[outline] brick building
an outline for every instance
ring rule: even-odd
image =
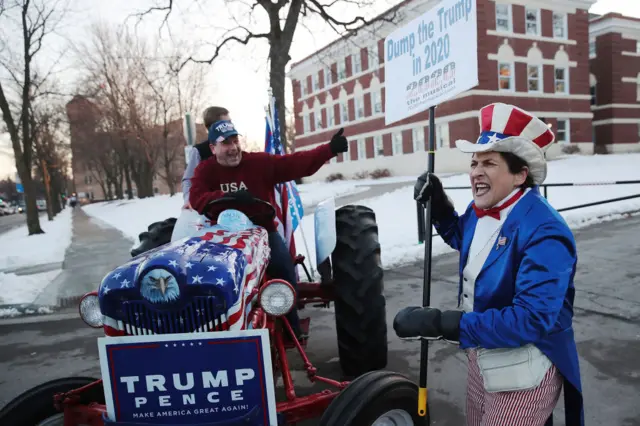
[[[545,119],[555,132],[557,141],[548,152],[548,158],[553,158],[572,145],[587,154],[594,153],[589,64],[589,9],[597,0],[477,0],[479,85],[436,107],[436,171],[468,171],[468,157],[455,149],[455,139],[475,140],[479,132],[477,112],[481,107],[492,102],[512,103],[532,112]],[[341,173],[349,177],[359,172],[385,168],[395,175],[414,175],[426,168],[429,118],[426,111],[387,126],[384,122],[385,79],[384,60],[384,38],[391,32],[432,8],[437,2],[433,0],[409,0],[398,6],[404,20],[394,26],[383,21],[369,31],[347,39],[340,39],[293,65],[289,73],[293,87],[297,150],[309,149],[330,139],[333,133],[343,126],[352,143],[348,155],[342,155],[320,170],[311,180],[324,179],[328,174]]]
[[[590,44],[590,80],[593,98],[591,107],[594,114],[593,122],[596,145],[598,149],[604,144],[615,142],[607,146],[608,152],[620,152],[640,149],[640,19],[626,17],[616,13],[610,13],[602,16],[596,16],[591,19],[589,28]]]

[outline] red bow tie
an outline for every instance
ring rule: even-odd
[[[509,199],[502,205],[498,207],[494,207],[489,209],[481,209],[476,206],[474,202],[473,208],[478,218],[481,218],[485,216],[490,216],[497,220],[500,220],[500,212],[514,203],[524,194],[524,189],[521,189]]]

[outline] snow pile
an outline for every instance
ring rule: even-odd
[[[72,208],[65,208],[51,222],[45,217],[40,217],[40,226],[45,233],[29,236],[27,226],[25,225],[1,234],[0,255],[0,271],[41,264],[63,262],[67,247],[71,244],[72,232]]]
[[[375,211],[379,230],[379,236],[382,249],[382,261],[385,268],[406,264],[424,258],[424,245],[418,243],[416,203],[413,199],[413,189],[412,185],[381,196],[357,203],[371,208]],[[640,180],[640,154],[620,154],[614,155],[580,156],[566,158],[549,162],[548,178],[544,183],[579,183],[612,182],[618,180]],[[558,209],[631,195],[640,195],[640,184],[627,184],[625,185],[598,185],[548,188],[548,198],[551,205]],[[620,213],[636,211],[640,210],[640,198],[560,212],[573,229],[620,217]],[[447,190],[458,212],[462,214],[472,199],[471,189]],[[301,221],[310,252],[308,259],[313,262],[315,269],[315,253],[313,239],[314,228],[313,217],[307,216]],[[442,178],[444,187],[469,186],[469,177],[465,174]],[[454,251],[437,236],[433,240],[433,256]],[[296,231],[296,243],[298,251],[306,255],[301,233]]]
[[[47,285],[55,279],[63,270],[59,269],[42,273],[29,275],[18,275],[10,273],[0,273],[0,306],[4,305],[21,304],[28,304],[33,302]],[[11,311],[4,309],[0,309],[0,317],[5,316],[11,316]]]

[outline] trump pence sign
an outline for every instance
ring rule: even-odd
[[[393,123],[437,105],[478,84],[477,35],[477,9],[476,0],[442,0],[433,8],[386,37],[384,46],[385,82],[385,125]]]
[[[266,426],[277,426],[275,394],[268,334],[268,330],[244,330],[209,333],[130,336],[98,338],[100,360],[108,417],[110,421],[148,423],[156,425],[169,424],[237,423]]]

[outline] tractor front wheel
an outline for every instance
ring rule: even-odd
[[[418,386],[406,377],[396,373],[385,371],[374,371],[360,376],[348,385],[331,403],[325,411],[318,426],[371,426],[386,425],[409,426],[426,426],[430,424],[430,419],[428,407],[425,416],[418,416]]]
[[[0,425],[23,426],[64,426],[64,414],[54,408],[54,396],[59,393],[68,392],[85,386],[96,381],[97,379],[85,377],[71,377],[51,381],[38,386],[23,393],[7,404],[0,412]],[[104,392],[102,386],[96,386],[79,395],[81,399],[80,403],[87,404],[94,402],[104,404]]]
[[[384,288],[380,244],[378,238],[378,228],[374,211],[365,206],[349,205],[336,210],[336,224],[337,240],[336,247],[332,255],[333,280],[335,288],[335,315],[339,356],[342,369],[345,375],[355,377],[370,371],[386,368],[388,349],[386,315],[386,302],[383,292]]]

